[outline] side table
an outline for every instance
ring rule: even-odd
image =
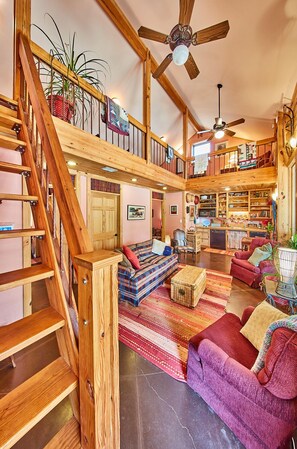
[[[291,299],[282,297],[275,291],[277,286],[277,278],[273,276],[266,276],[263,280],[263,288],[266,295],[266,301],[275,307],[287,314],[292,315],[297,314],[297,299]]]

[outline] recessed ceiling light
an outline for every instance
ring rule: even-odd
[[[106,166],[107,167],[104,167],[101,169],[107,172],[114,173],[112,172],[117,172],[118,170],[114,168]]]
[[[132,178],[131,181],[133,182],[137,182],[137,178]]]
[[[167,187],[165,186],[164,185],[163,190],[167,190]]]
[[[78,164],[74,161],[72,160],[68,160],[70,161],[67,161],[67,165],[71,167],[74,167]]]
[[[225,191],[230,191],[230,187],[225,187]]]
[[[164,186],[164,183],[157,183],[158,186]]]

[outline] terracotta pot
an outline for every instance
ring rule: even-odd
[[[47,101],[52,115],[70,123],[71,120],[73,116],[74,111],[74,107],[73,103],[64,98],[63,96],[59,95],[51,95],[47,97]]]

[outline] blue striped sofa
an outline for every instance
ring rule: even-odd
[[[160,256],[152,253],[152,248],[153,240],[149,240],[144,242],[128,245],[131,250],[136,254],[140,262],[141,269],[137,270],[133,268],[127,267],[120,264],[118,266],[118,275],[119,297],[121,300],[125,300],[136,306],[146,297],[159,286],[163,283],[165,279],[171,275],[177,269],[178,259],[177,253],[169,256]]]

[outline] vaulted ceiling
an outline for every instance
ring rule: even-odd
[[[190,24],[195,32],[227,19],[231,25],[227,38],[190,48],[200,70],[199,76],[191,82],[184,67],[171,64],[166,71],[166,74],[202,125],[206,128],[211,128],[218,111],[216,84],[223,83],[221,96],[221,114],[225,122],[229,122],[241,117],[246,118],[246,123],[233,128],[236,132],[236,136],[256,140],[273,135],[272,125],[277,112],[285,102],[289,104],[297,78],[297,60],[296,56],[297,33],[297,0],[196,0]],[[136,30],[142,25],[169,34],[174,25],[178,23],[179,11],[179,0],[118,0],[116,1]],[[159,64],[170,51],[168,45],[144,39],[143,40]]]

